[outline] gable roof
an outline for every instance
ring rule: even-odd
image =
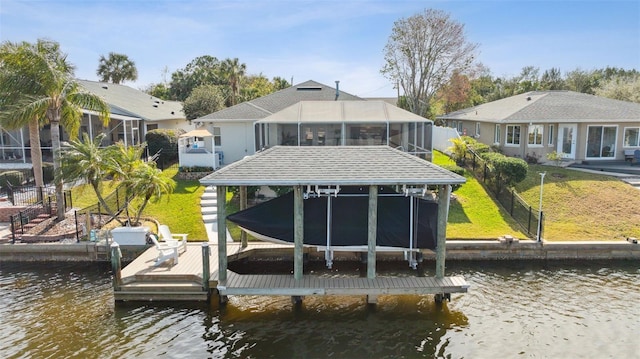
[[[217,121],[250,120],[259,120],[282,110],[301,101],[335,101],[336,93],[336,89],[314,81],[311,80],[286,88],[268,95],[238,104],[199,118],[195,121],[208,122]],[[339,91],[338,101],[365,101],[363,99],[345,92]]]
[[[217,171],[200,179],[200,183],[204,185],[332,185],[401,185],[456,184],[465,183],[465,178],[420,158],[387,146],[275,146],[224,167]]]
[[[631,102],[622,101],[571,91],[534,91],[517,95],[436,117],[440,119],[463,120],[486,122],[517,123],[528,122],[582,122],[586,121],[611,122],[640,122],[640,104]]]
[[[384,123],[433,122],[425,118],[399,108],[384,101],[301,101],[261,120],[257,121],[259,123],[295,123]]]
[[[142,91],[123,85],[83,80],[77,80],[80,85],[87,91],[102,97],[109,106],[112,114],[125,116],[139,118],[149,121],[156,121],[182,119],[186,119],[180,102],[163,100],[152,96]]]

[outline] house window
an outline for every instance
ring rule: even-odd
[[[617,133],[617,126],[588,126],[587,137],[587,150],[586,157],[591,158],[608,158],[615,157],[615,148]]]
[[[464,130],[463,132],[463,121],[459,121],[457,126],[457,130],[459,134],[463,134]]]
[[[543,143],[543,130],[544,126],[542,125],[530,125],[528,129],[528,144],[534,146],[541,146]]]
[[[158,124],[147,124],[146,127],[147,131],[155,130],[158,129]]]
[[[520,134],[521,126],[519,125],[507,125],[506,128],[506,138],[505,145],[514,146],[519,146],[520,144]]]
[[[494,142],[495,144],[499,144],[500,143],[501,135],[501,128],[499,124],[497,124],[495,125],[494,136]]]
[[[548,145],[551,146],[552,146],[554,142],[553,143],[554,131],[554,125],[549,125],[548,141]]]
[[[220,127],[214,127],[213,129],[213,133],[214,145],[217,146],[221,146],[221,132]]]
[[[451,121],[450,123],[450,127],[456,129],[457,129],[457,122],[455,121]]]
[[[480,135],[480,131],[481,127],[479,122],[476,122],[475,131],[476,138],[477,137],[481,136]]]
[[[631,128],[625,128],[624,131],[624,142],[623,146],[626,147],[640,147],[640,128],[638,127],[633,127]]]

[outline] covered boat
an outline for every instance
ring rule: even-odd
[[[366,250],[368,243],[368,187],[343,187],[308,190],[304,196],[304,245],[320,247],[333,250]],[[378,250],[399,250],[434,249],[436,245],[438,204],[434,201],[399,193],[388,187],[380,187],[378,197],[378,212],[376,246]],[[282,196],[230,215],[226,218],[259,239],[278,242],[294,243],[294,195],[290,192]]]

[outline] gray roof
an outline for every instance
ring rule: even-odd
[[[87,91],[102,97],[109,106],[112,114],[120,115],[139,118],[150,121],[156,121],[182,119],[186,119],[180,102],[162,100],[152,96],[142,91],[123,85],[91,81],[83,80],[78,80],[79,84]]]
[[[227,185],[231,186],[276,185],[290,186],[295,185],[399,185],[458,184],[466,182],[465,178],[417,157],[387,146],[276,146],[231,164],[201,179],[202,185]]]
[[[301,101],[261,120],[257,123],[277,123],[281,124],[290,123],[384,123],[431,122],[432,121],[402,109],[383,101]]]
[[[212,122],[212,120],[222,121],[237,120],[258,120],[280,111],[300,101],[335,101],[336,89],[310,80],[256,99],[238,104],[204,116],[197,119],[197,121]],[[364,101],[363,99],[340,90],[338,100],[341,101]]]
[[[528,122],[633,122],[640,121],[640,104],[622,101],[571,91],[535,91],[521,94],[439,116],[440,119],[465,120],[483,122],[517,123]]]

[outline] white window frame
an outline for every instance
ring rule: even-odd
[[[480,122],[476,122],[475,127],[475,135],[476,137],[480,137],[481,125],[481,123]]]
[[[633,148],[640,147],[640,127],[624,127],[623,132],[623,147],[628,148]],[[636,143],[634,144],[629,144],[626,142],[627,134],[627,130],[631,130],[633,129],[637,131]]]
[[[464,129],[463,126],[464,125],[463,121],[458,121],[457,130],[459,134],[462,134]]]
[[[527,143],[529,147],[542,147],[544,143],[544,125],[540,124],[532,124],[534,125],[529,125],[527,130]],[[538,139],[539,137],[540,142],[536,144],[536,139]],[[531,136],[533,133],[533,144],[531,141]]]
[[[521,143],[522,133],[521,129],[521,125],[506,125],[505,138],[505,147],[520,147]],[[516,143],[512,141],[513,142],[508,142],[509,130],[511,127],[513,130],[514,135],[512,135],[512,139],[516,138],[515,137],[515,128],[518,128],[519,130],[518,142]]]
[[[213,145],[217,147],[222,146],[221,128],[220,127],[213,127]]]
[[[554,134],[555,126],[552,124],[549,125],[548,138],[548,146],[552,147],[554,143]]]
[[[494,135],[494,144],[500,145],[501,135],[501,128],[500,124],[496,124],[495,126]]]
[[[588,125],[586,134],[587,138],[585,142],[585,158],[590,159],[614,159],[615,157],[616,144],[618,140],[617,136],[618,134],[618,125],[612,125],[596,124],[594,125]],[[600,140],[599,151],[600,156],[590,156],[589,151],[589,140],[588,138],[591,128],[595,128],[600,126],[602,129],[602,136]],[[610,144],[610,151],[614,152],[613,156],[602,156],[602,151],[604,147],[609,146],[603,142],[605,141],[604,137],[604,128],[611,128],[615,129],[615,137],[613,143]]]

